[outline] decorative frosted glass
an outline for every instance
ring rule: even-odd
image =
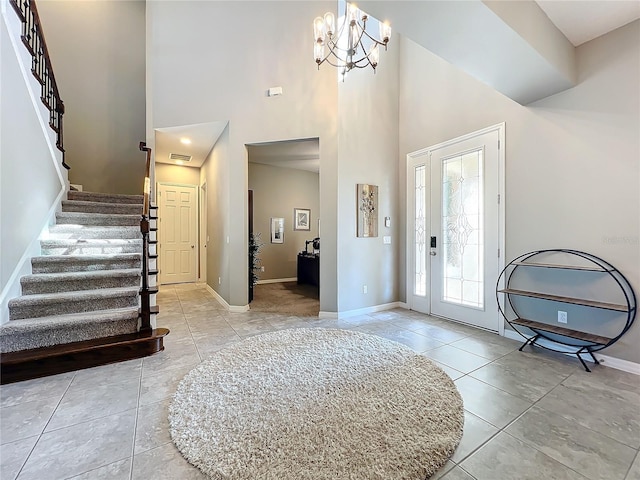
[[[483,150],[478,150],[444,160],[442,167],[442,220],[443,258],[442,299],[447,302],[484,309],[484,297],[483,216],[484,212],[483,197]]]
[[[425,182],[426,178],[426,167],[422,165],[415,168],[415,256],[415,267],[414,294],[418,296],[426,296],[427,282],[426,271],[427,251],[426,226],[426,214],[425,210],[426,188]]]

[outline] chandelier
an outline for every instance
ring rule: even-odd
[[[335,67],[339,68],[343,81],[346,74],[354,68],[365,68],[370,65],[373,69],[374,73],[379,61],[379,47],[382,46],[386,49],[391,36],[391,27],[385,23],[379,22],[379,41],[366,31],[368,16],[365,12],[359,10],[355,5],[347,3],[344,16],[338,29],[336,31],[336,18],[332,12],[325,13],[324,17],[317,17],[314,21],[314,57],[319,69],[321,64],[326,62]],[[365,49],[365,43],[369,44],[369,48]]]

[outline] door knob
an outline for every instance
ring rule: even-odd
[[[194,245],[191,245],[191,248],[194,248]]]
[[[436,256],[436,252],[434,251],[430,251],[430,255],[432,256]]]

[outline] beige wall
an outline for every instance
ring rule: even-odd
[[[570,248],[594,254],[613,264],[629,279],[637,294],[640,290],[640,136],[640,20],[612,32],[577,48],[579,84],[575,87],[526,107],[517,104],[406,39],[401,42],[400,78],[400,186],[406,183],[406,155],[411,152],[501,122],[506,122],[506,259],[510,260],[524,252],[548,248]],[[603,353],[640,363],[640,321],[619,342]],[[405,271],[401,268],[400,280],[404,283]],[[401,205],[407,196],[401,189]]]
[[[248,176],[248,189],[253,190],[254,210],[254,233],[260,233],[262,246],[259,256],[262,265],[266,270],[258,274],[260,280],[291,278],[297,277],[297,254],[305,249],[305,240],[310,240],[318,236],[319,200],[319,175],[313,172],[249,163]],[[311,209],[310,231],[293,231],[293,212],[294,208]],[[273,216],[284,218],[284,244],[270,244],[270,220]]]
[[[195,185],[200,185],[200,169],[191,167],[159,163],[155,163],[155,178],[157,183],[171,183]]]
[[[213,289],[226,301],[230,301],[229,256],[229,244],[227,240],[230,219],[228,215],[229,207],[229,192],[230,188],[229,173],[229,127],[227,126],[216,143],[200,170],[200,186],[206,185],[207,205],[207,235],[209,239],[207,243],[206,273],[207,283]],[[248,270],[245,270],[245,278],[248,284]]]
[[[209,211],[209,223],[221,232],[226,245],[210,245],[214,252],[227,251],[223,261],[228,263],[227,275],[221,275],[220,286],[217,277],[208,274],[207,283],[223,295],[230,305],[247,306],[248,281],[247,208],[248,173],[246,144],[315,137],[320,139],[322,231],[327,234],[321,259],[321,309],[331,311],[337,309],[337,169],[337,142],[336,127],[337,83],[334,68],[318,69],[312,59],[313,41],[308,22],[300,19],[312,19],[335,7],[335,3],[322,1],[294,2],[181,1],[177,2],[148,2],[147,7],[147,28],[148,101],[151,127],[156,128],[228,120],[226,151],[218,156],[217,172],[224,172],[226,182],[223,186],[224,206],[218,210],[219,218]],[[267,97],[265,93],[272,86],[283,86],[283,96]],[[216,40],[220,38],[234,38],[233,48]],[[195,64],[199,67],[196,75],[184,75],[175,72],[192,72]],[[274,25],[288,25],[286,36]],[[248,30],[252,35],[237,35]]]
[[[338,251],[339,311],[347,311],[394,302],[398,300],[398,220],[400,209],[398,186],[398,127],[399,113],[398,66],[400,45],[398,36],[391,38],[388,51],[380,53],[380,63],[375,74],[368,70],[361,70],[350,73],[345,82],[339,84],[338,119],[338,177],[339,181],[338,198]],[[374,184],[379,187],[378,238],[357,238],[356,233],[357,212],[356,207],[356,184]],[[384,227],[384,219],[391,216],[391,228]],[[391,236],[391,244],[383,244],[383,236]],[[367,285],[367,294],[362,288]]]
[[[66,151],[66,161],[71,167],[69,178],[71,183],[82,184],[85,191],[142,194],[145,156],[138,149],[139,142],[145,139],[145,1],[107,1],[49,0],[37,2],[54,70],[66,111],[64,117],[64,144]]]

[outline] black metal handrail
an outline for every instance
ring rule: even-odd
[[[146,165],[143,192],[143,211],[140,224],[141,233],[143,238],[142,271],[141,305],[140,313],[141,323],[141,331],[148,331],[152,329],[151,324],[151,311],[150,298],[151,294],[148,282],[149,244],[150,220],[150,180],[151,148],[147,147],[145,142],[140,142],[139,147],[140,150],[146,152]]]
[[[69,171],[70,167],[65,163],[65,151],[63,143],[63,117],[65,110],[64,103],[61,99],[56,81],[35,0],[9,0],[22,23],[22,41],[32,57],[32,73],[41,85],[41,100],[50,112],[49,119],[49,125],[57,134],[56,145],[62,153],[62,165]]]

